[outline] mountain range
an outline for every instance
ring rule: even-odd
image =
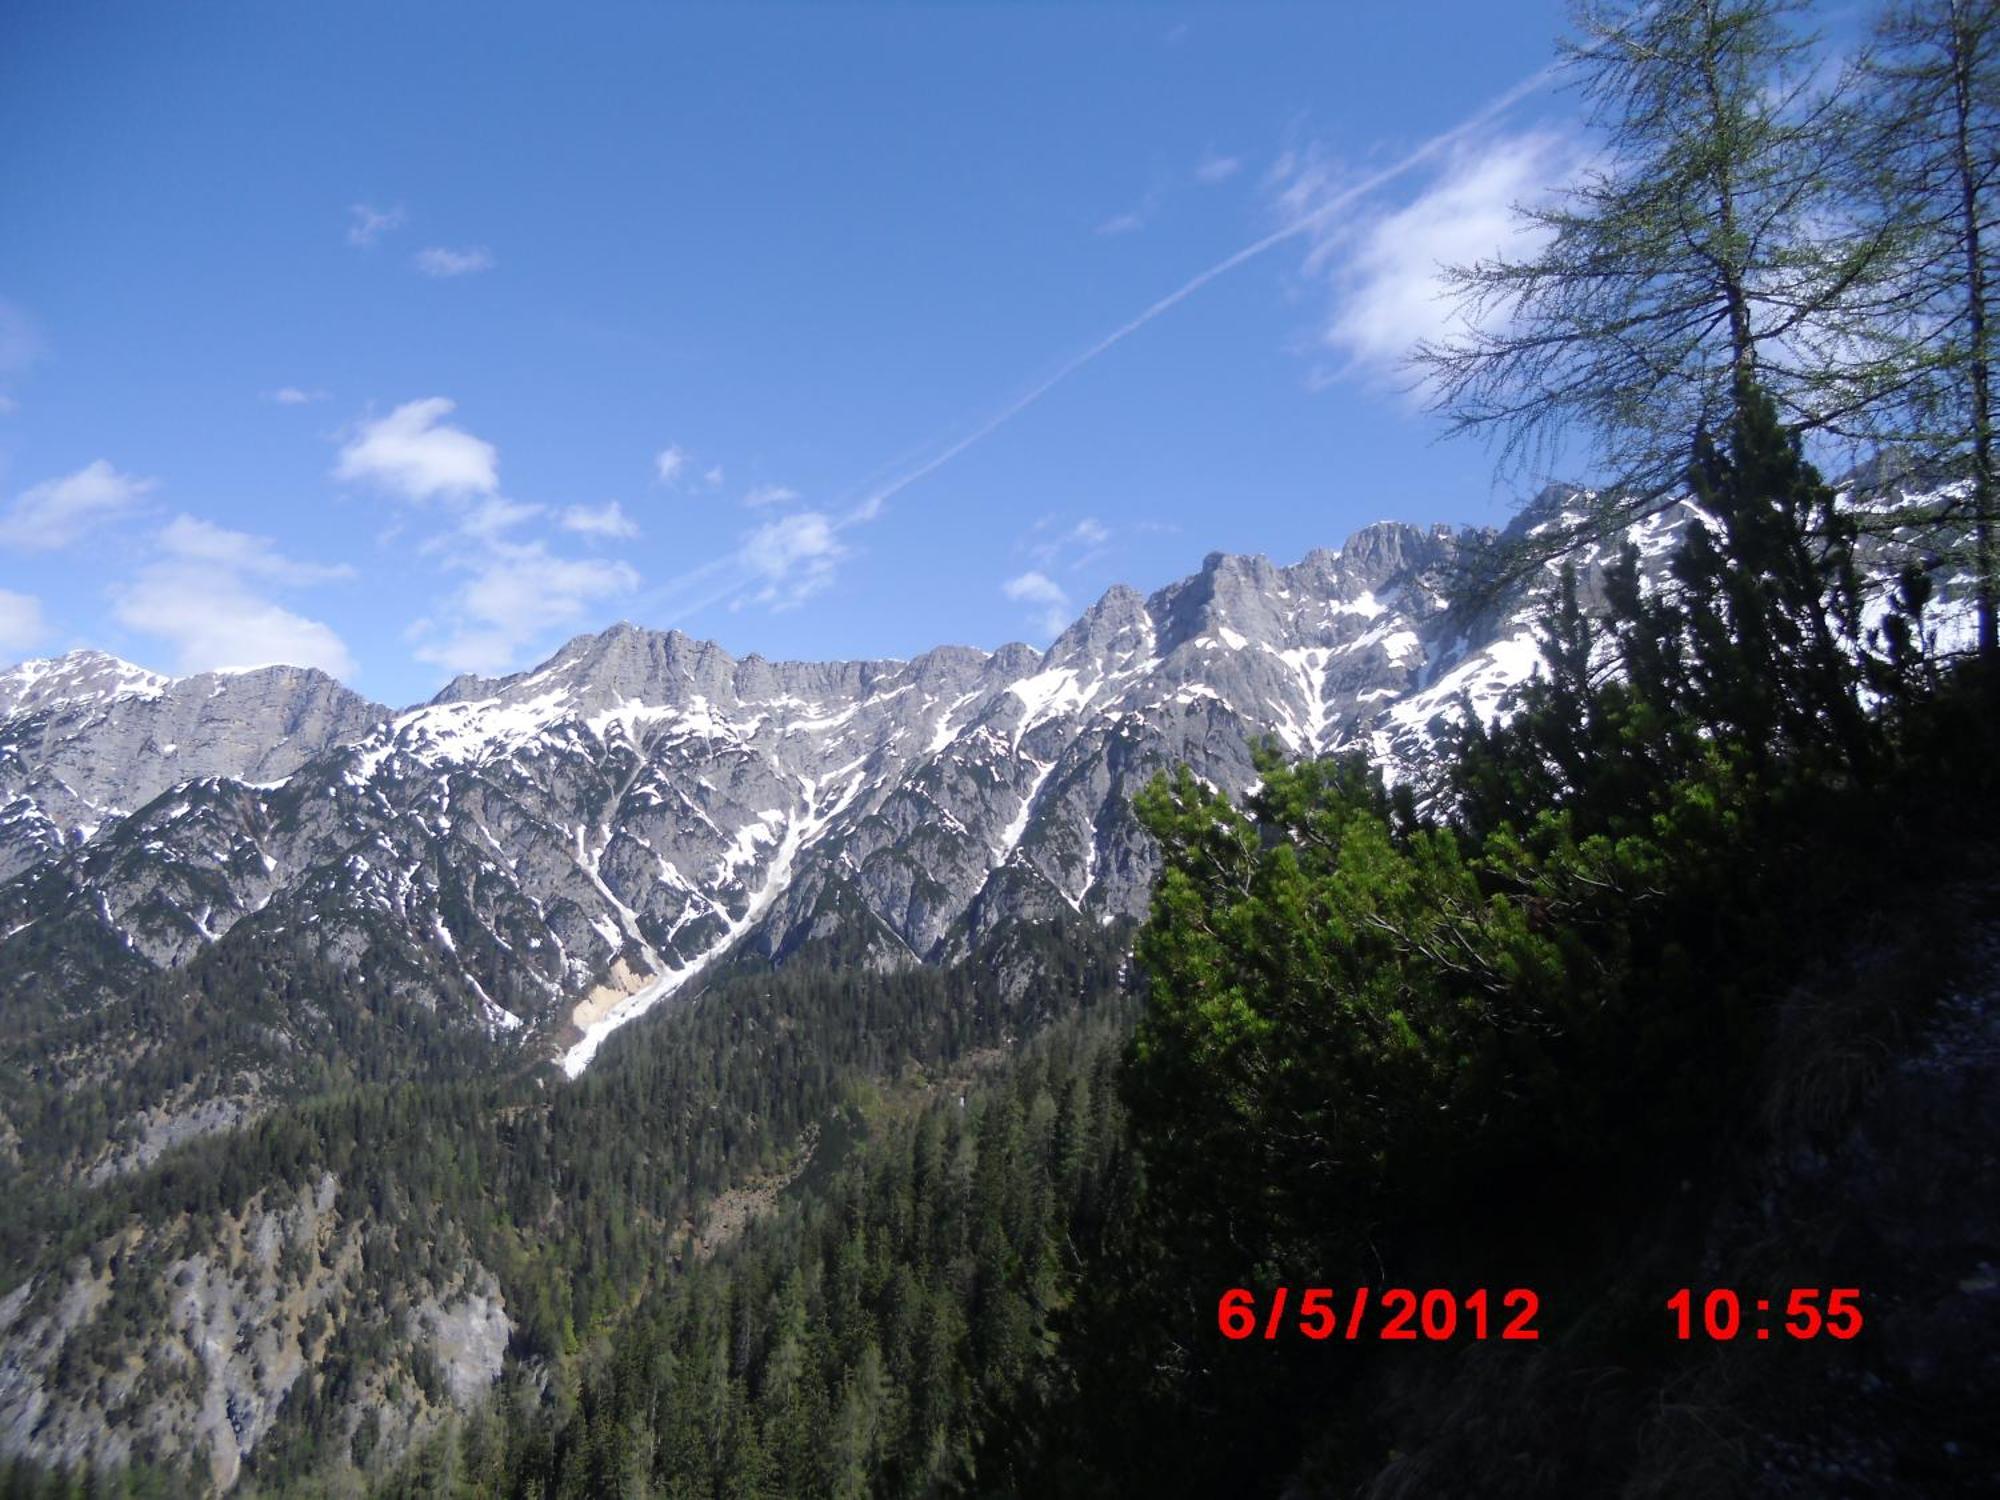
[[[1108,920],[1142,913],[1155,865],[1128,805],[1148,777],[1178,762],[1235,791],[1254,780],[1249,747],[1267,736],[1295,755],[1362,747],[1397,775],[1415,769],[1438,719],[1467,694],[1488,711],[1534,664],[1528,592],[1472,615],[1449,605],[1447,585],[1492,533],[1383,523],[1284,568],[1258,557],[1211,554],[1197,573],[1149,596],[1115,586],[1048,646],[940,647],[908,661],[774,662],[628,623],[575,639],[533,670],[497,679],[459,677],[428,703],[395,713],[314,670],[288,667],[168,678],[89,650],[0,672],[0,970],[4,992],[61,982],[67,1010],[147,969],[177,966],[246,928],[302,934],[332,963],[394,962],[404,988],[580,1072],[614,1029],[685,987],[725,955],[781,961],[804,946],[832,944],[872,965],[939,961],[966,954],[1002,923],[1064,909]]]
[[[1514,541],[1575,519],[1577,492],[1552,490],[1506,531],[1380,523],[1285,567],[1258,556],[1210,554],[1196,573],[1147,596],[1114,586],[1045,648],[942,646],[907,661],[775,662],[629,623],[573,639],[533,670],[498,678],[458,677],[427,703],[398,712],[366,700],[317,670],[285,666],[169,678],[91,650],[0,671],[0,1002],[32,992],[63,1013],[249,932],[299,941],[340,970],[366,962],[400,993],[578,1074],[615,1029],[688,987],[720,960],[780,962],[810,946],[878,967],[961,959],[1008,922],[1068,912],[1104,921],[1142,916],[1157,863],[1129,807],[1145,780],[1177,763],[1234,792],[1255,781],[1250,747],[1266,739],[1293,756],[1361,750],[1393,780],[1421,779],[1439,733],[1468,708],[1489,719],[1539,660],[1532,620],[1553,564],[1469,596],[1460,584]],[[1683,501],[1631,530],[1648,574],[1658,576],[1695,508]],[[1615,549],[1605,543],[1580,556],[1587,594]]]
[[[320,1391],[347,1339],[371,1381],[436,1369],[443,1384],[422,1398],[342,1385],[341,1431],[393,1406],[414,1431],[476,1401],[510,1353],[541,1369],[563,1317],[519,1300],[547,1278],[536,1247],[399,1188],[427,1109],[494,1159],[524,1221],[589,1226],[570,1173],[624,1173],[614,1217],[643,1209],[657,1230],[788,1150],[855,1067],[950,1066],[1106,989],[1159,866],[1131,799],[1156,774],[1180,765],[1233,794],[1255,785],[1259,742],[1296,758],[1353,751],[1425,796],[1440,739],[1467,711],[1491,719],[1539,666],[1538,618],[1554,564],[1507,568],[1538,530],[1577,522],[1574,493],[1553,491],[1505,531],[1380,523],[1289,565],[1223,553],[1151,596],[1113,587],[1045,648],[943,646],[906,661],[776,662],[629,623],[575,638],[531,671],[454,680],[429,702],[396,712],[298,666],[167,677],[90,650],[0,671],[0,1178],[44,1204],[0,1233],[24,1277],[0,1301],[0,1450],[69,1462],[198,1453],[216,1489],[230,1487],[305,1370]],[[1629,530],[1651,587],[1699,511],[1682,502]],[[1576,554],[1586,600],[1598,600],[1608,542]],[[671,1139],[615,1143],[619,1120],[671,1121]],[[213,1184],[176,1167],[198,1141],[226,1176]],[[307,1169],[336,1140],[387,1154]],[[701,1017],[690,1003],[706,990],[745,1013]],[[342,1110],[383,1109],[395,1146]],[[824,986],[865,974],[892,1003]],[[1967,625],[1948,578],[1943,632]],[[681,1035],[631,1022],[688,1013]]]

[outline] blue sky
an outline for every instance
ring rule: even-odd
[[[99,5],[13,0],[0,22],[0,659],[94,645],[168,671],[305,659],[392,704],[425,698],[458,671],[525,667],[571,635],[627,617],[773,656],[907,655],[942,642],[1041,641],[1114,581],[1156,588],[1220,548],[1291,560],[1376,518],[1499,523],[1531,481],[1499,482],[1477,444],[1441,444],[1395,364],[1411,336],[1440,327],[1431,267],[1499,246],[1509,203],[1558,178],[1577,150],[1568,97],[1544,88],[1489,108],[1551,61],[1557,4],[935,6]],[[1264,246],[1146,318],[1145,312],[1257,244]]]

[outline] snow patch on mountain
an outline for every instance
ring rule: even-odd
[[[88,653],[0,673],[0,977],[14,947],[71,923],[156,966],[182,963],[260,912],[259,930],[305,934],[327,958],[461,980],[414,992],[463,1006],[468,1025],[554,1054],[571,1077],[587,1067],[608,1035],[695,984],[731,952],[777,959],[838,933],[883,963],[950,960],[1005,923],[1067,908],[1106,922],[1144,913],[1157,858],[1130,806],[1155,773],[1183,763],[1210,785],[1240,789],[1256,777],[1251,745],[1273,737],[1295,756],[1362,748],[1394,779],[1411,779],[1467,709],[1490,722],[1540,666],[1533,621],[1548,572],[1474,606],[1449,603],[1461,566],[1486,556],[1493,534],[1380,523],[1289,565],[1214,553],[1196,574],[1153,593],[1111,588],[1047,649],[943,647],[906,661],[776,662],[630,624],[574,639],[529,673],[454,681],[430,703],[392,714],[295,668],[174,680]],[[1636,525],[1643,566],[1658,575],[1693,511],[1683,505]],[[1934,612],[1947,643],[1969,628],[1969,608],[1953,599]],[[1520,523],[1552,526],[1581,518],[1583,501],[1562,502]],[[1616,555],[1601,545],[1580,556],[1590,570]]]
[[[733,918],[715,940],[680,966],[618,1002],[583,1027],[582,1039],[565,1051],[560,1064],[572,1080],[586,1069],[610,1034],[677,993],[735,945],[758,922],[790,880],[793,865],[801,850],[810,847],[860,790],[861,777],[851,775],[832,800],[820,806],[820,782],[814,777],[801,777],[800,790],[804,813],[796,815],[781,814],[784,831],[766,880],[739,916]]]

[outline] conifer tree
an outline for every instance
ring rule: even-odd
[[[1548,201],[1516,210],[1527,251],[1449,269],[1447,280],[1467,318],[1463,334],[1423,344],[1415,356],[1453,430],[1495,439],[1504,460],[1529,464],[1555,457],[1564,441],[1580,438],[1606,483],[1598,513],[1577,526],[1545,530],[1540,545],[1554,551],[1619,525],[1681,481],[1689,439],[1699,429],[1726,431],[1739,382],[1753,378],[1771,390],[1788,424],[1801,429],[1841,428],[1855,401],[1855,375],[1828,362],[1873,310],[1877,277],[1886,271],[1885,227],[1861,225],[1842,206],[1836,165],[1844,128],[1840,91],[1819,86],[1815,39],[1799,30],[1800,0],[1584,0],[1565,55],[1602,147],[1580,179]]]
[[[1758,764],[1786,755],[1805,765],[1824,760],[1823,747],[1834,746],[1850,771],[1867,771],[1877,755],[1875,737],[1860,700],[1862,677],[1861,583],[1854,559],[1855,522],[1800,452],[1799,438],[1781,428],[1773,401],[1762,390],[1746,383],[1739,394],[1727,450],[1700,435],[1689,479],[1698,506],[1720,526],[1720,538],[1703,525],[1690,526],[1671,572],[1680,586],[1689,650],[1680,706],[1716,731],[1728,731]]]
[[[1875,639],[1864,627],[1864,592],[1855,557],[1858,526],[1779,420],[1775,404],[1758,386],[1745,384],[1723,443],[1699,433],[1686,479],[1699,517],[1685,526],[1664,589],[1647,591],[1637,546],[1628,542],[1603,576],[1604,623],[1596,627],[1580,612],[1574,578],[1566,569],[1542,630],[1543,672],[1520,690],[1512,723],[1489,732],[1470,711],[1448,762],[1449,795],[1469,829],[1482,836],[1507,821],[1524,824],[1545,808],[1568,808],[1580,830],[1643,831],[1675,787],[1718,756],[1761,772],[1783,763],[1795,774],[1870,775],[1886,750],[1865,699],[1894,703],[1920,690],[1927,671],[1920,619],[1929,584],[1920,570],[1903,582]],[[1591,661],[1600,650],[1613,670],[1592,681]]]
[[[1867,113],[1853,137],[1858,191],[1872,206],[1895,251],[1892,299],[1872,334],[1891,398],[1875,416],[1876,431],[1908,452],[1916,477],[1926,482],[1959,481],[1965,496],[1940,519],[1970,523],[1978,616],[1978,649],[1989,665],[2000,659],[2000,517],[2000,478],[1995,472],[1994,321],[2000,310],[2000,111],[2000,5],[1993,0],[1897,0],[1886,9],[1862,71]]]

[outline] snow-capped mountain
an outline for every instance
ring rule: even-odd
[[[670,1026],[619,1029],[727,967],[745,979],[712,999],[770,989],[757,966],[795,960],[892,967],[971,959],[981,988],[952,991],[1004,1032],[1061,999],[1059,966],[1082,950],[1114,956],[1126,933],[1076,930],[1142,914],[1158,861],[1130,806],[1153,773],[1180,764],[1233,793],[1250,785],[1260,737],[1301,756],[1357,748],[1395,777],[1423,778],[1443,727],[1465,709],[1491,716],[1536,668],[1540,569],[1498,593],[1462,587],[1504,554],[1493,533],[1379,524],[1289,567],[1222,553],[1151,597],[1114,587],[1045,649],[941,647],[908,661],[775,662],[630,624],[576,639],[531,672],[457,680],[429,703],[395,714],[296,668],[171,679],[89,652],[0,672],[0,778],[11,874],[0,889],[0,1175],[31,1192],[140,1206],[94,1260],[60,1238],[0,1303],[0,1446],[66,1461],[126,1459],[140,1441],[207,1456],[218,1489],[272,1430],[300,1373],[330,1357],[306,1329],[323,1314],[353,1349],[421,1348],[484,1391],[523,1318],[488,1260],[423,1262],[413,1204],[375,1196],[359,1160],[304,1172],[320,1122],[342,1141],[431,1087],[475,1112],[501,1100],[492,1143],[518,1145],[553,1213],[581,1156],[556,1149],[555,1115],[624,1121],[634,1094],[694,1102]],[[223,1214],[189,1216],[198,1140],[265,1128]],[[689,1013],[690,1026],[747,1024],[731,1063],[760,1076],[789,1018],[744,1009]],[[1630,534],[1655,581],[1696,512],[1682,505],[1638,524]],[[103,1303],[102,1267],[114,1252],[157,1300]],[[871,1036],[865,999],[852,1019],[891,1073],[912,1059],[893,1027]],[[612,1037],[611,1055],[582,1091],[537,1088],[550,1062],[582,1074]],[[101,1305],[103,1333],[106,1377],[68,1352]],[[357,1295],[353,1268],[380,1260],[393,1292]],[[129,1399],[140,1369],[178,1372],[145,1404]],[[1588,598],[1615,546],[1581,553]],[[1519,530],[1567,521],[1557,494]],[[352,1401],[396,1401],[364,1382]]]
[[[775,662],[627,624],[572,641],[535,670],[499,679],[460,678],[427,704],[392,716],[314,672],[281,668],[170,680],[89,652],[0,673],[0,783],[6,802],[0,988],[47,980],[58,961],[63,1008],[147,968],[180,964],[241,929],[384,975],[387,985],[583,1069],[614,1029],[687,986],[724,956],[781,960],[809,947],[880,965],[964,956],[1009,922],[1075,915],[1103,921],[1143,912],[1156,860],[1129,807],[1154,772],[1180,762],[1231,790],[1252,781],[1251,743],[1269,736],[1297,755],[1362,747],[1395,776],[1420,768],[1442,722],[1467,701],[1486,714],[1537,666],[1528,585],[1477,611],[1449,604],[1447,586],[1494,534],[1382,523],[1285,568],[1258,557],[1210,555],[1196,574],[1148,596],[1113,587],[1046,649],[942,647],[908,661]],[[1636,537],[1649,561],[1663,561],[1690,512],[1679,508],[1642,524]]]
[[[83,841],[178,783],[209,775],[256,783],[281,781],[317,755],[358,735],[390,712],[368,702],[318,670],[285,666],[169,679],[96,651],[85,650],[0,671],[0,881]]]

